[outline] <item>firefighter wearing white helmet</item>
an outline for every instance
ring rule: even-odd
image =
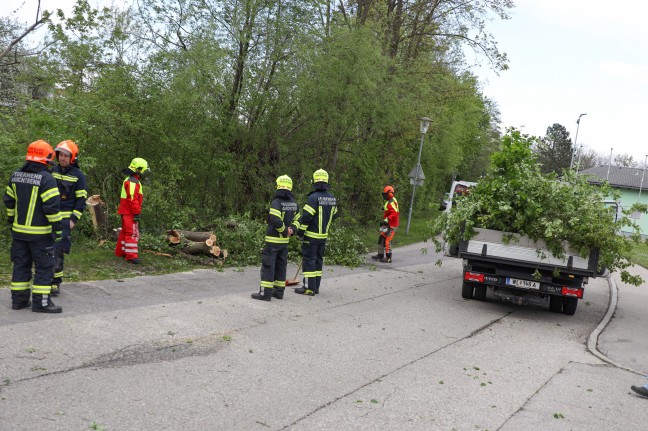
[[[300,218],[296,224],[298,237],[303,239],[302,250],[302,263],[304,279],[304,286],[295,289],[295,293],[311,296],[318,295],[323,271],[323,263],[329,231],[332,222],[337,216],[338,211],[336,198],[329,192],[329,174],[323,169],[319,169],[313,173],[313,190],[308,196],[308,200],[302,210]]]
[[[268,224],[265,239],[265,244],[262,255],[261,279],[259,292],[251,295],[253,299],[269,301],[273,298],[282,299],[285,291],[288,256],[288,244],[294,228],[289,227],[298,211],[298,207],[292,194],[292,179],[285,174],[276,178],[276,192],[268,211],[267,220]]]
[[[119,235],[115,251],[116,256],[125,258],[127,262],[134,264],[140,264],[138,252],[139,230],[139,222],[142,210],[143,194],[141,179],[144,173],[150,171],[148,163],[145,159],[137,157],[132,160],[128,168],[122,171],[127,176],[122,183],[120,194],[120,201],[118,212],[122,220],[122,228]]]
[[[60,207],[62,218],[62,240],[55,245],[55,264],[54,275],[51,285],[51,294],[56,297],[59,293],[64,274],[64,263],[65,255],[70,253],[72,244],[71,231],[80,219],[85,208],[87,196],[86,177],[79,167],[78,162],[78,146],[71,140],[66,140],[59,143],[54,150],[58,164],[51,173],[56,180],[60,194]]]

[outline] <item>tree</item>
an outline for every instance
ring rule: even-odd
[[[572,156],[572,142],[568,132],[565,127],[555,122],[553,125],[547,128],[546,135],[535,145],[535,151],[543,173],[548,173],[552,172],[560,175],[565,170],[569,168]]]
[[[614,166],[629,167],[637,167],[638,165],[638,161],[634,160],[633,156],[628,154],[623,153],[625,154],[618,154],[614,156],[614,160],[613,162]]]
[[[576,170],[580,171],[594,167],[602,164],[602,156],[593,149],[583,148],[574,155],[575,159],[574,164]]]

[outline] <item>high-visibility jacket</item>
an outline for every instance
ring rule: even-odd
[[[395,197],[390,198],[384,205],[383,220],[388,223],[390,228],[399,227],[399,208],[398,203]]]
[[[316,189],[309,194],[307,202],[304,206],[299,220],[293,224],[297,227],[299,236],[303,234],[309,241],[316,243],[321,242],[326,242],[332,221],[336,218],[338,212],[336,199],[327,189]]]
[[[86,206],[87,193],[86,180],[85,176],[81,170],[76,166],[72,165],[65,169],[58,165],[53,169],[52,176],[56,179],[58,188],[60,193],[60,209],[63,218],[70,218],[75,224],[79,220]]]
[[[123,215],[141,215],[143,198],[143,193],[139,175],[133,173],[128,177],[125,178],[122,184],[118,214]]]
[[[289,240],[287,231],[298,211],[298,207],[291,192],[285,189],[281,189],[276,192],[275,197],[271,203],[267,216],[268,226],[266,232],[265,241],[269,243],[278,244],[288,244]]]
[[[22,240],[33,241],[51,237],[53,226],[58,232],[62,219],[60,208],[59,190],[54,178],[47,170],[47,166],[34,162],[28,162],[23,167],[12,174],[3,196],[3,200],[7,208],[7,215],[10,222],[13,238]]]

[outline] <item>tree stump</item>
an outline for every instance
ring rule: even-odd
[[[95,230],[102,232],[105,232],[107,227],[107,217],[106,206],[105,202],[101,199],[100,195],[93,195],[86,199],[86,204],[88,207]]]

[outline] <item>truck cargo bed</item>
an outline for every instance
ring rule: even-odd
[[[556,269],[588,277],[595,277],[598,263],[598,250],[592,250],[587,260],[565,246],[566,253],[564,258],[558,258],[551,253],[543,241],[534,241],[527,237],[517,234],[507,234],[499,231],[477,228],[477,235],[469,240],[459,242],[459,257],[466,259],[551,270]],[[504,240],[505,235],[516,237],[507,242]]]

